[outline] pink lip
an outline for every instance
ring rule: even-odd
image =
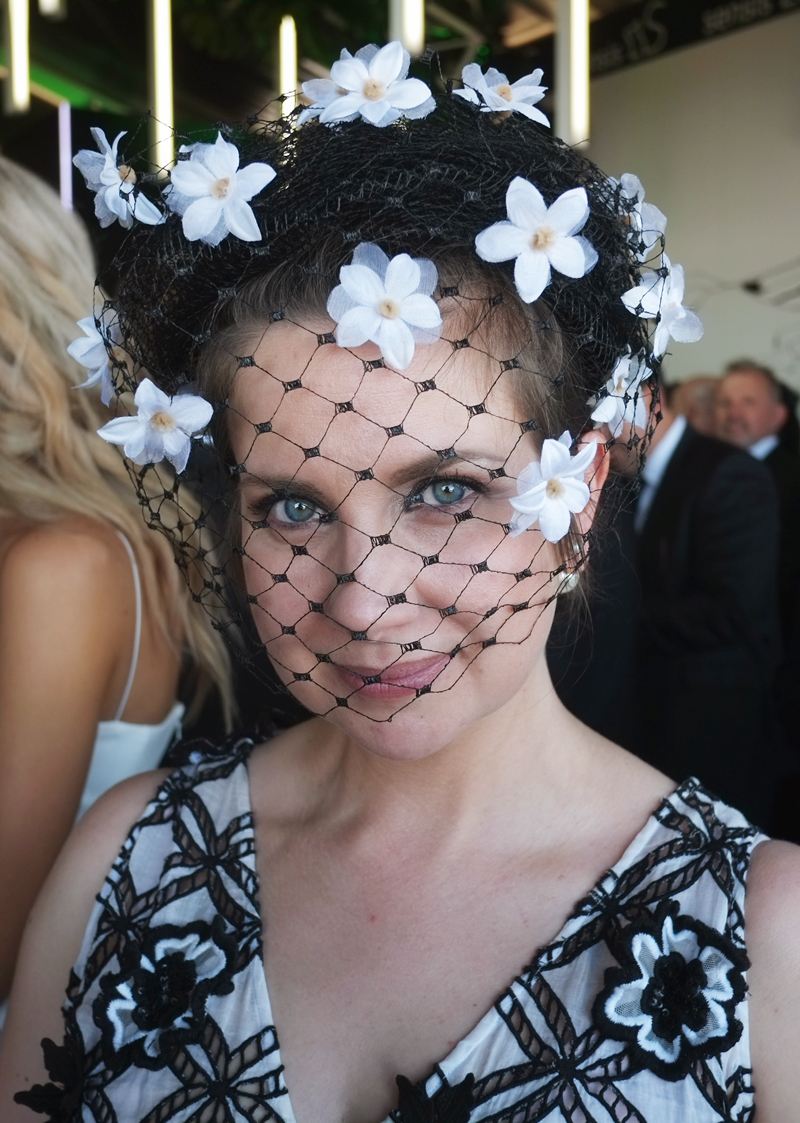
[[[450,656],[445,653],[426,659],[419,659],[412,662],[398,662],[385,669],[360,666],[346,666],[339,664],[338,668],[353,690],[358,691],[359,697],[387,698],[404,697],[431,684],[441,672],[450,660]],[[366,678],[379,677],[381,681],[377,683],[364,683]]]

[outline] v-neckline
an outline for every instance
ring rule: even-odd
[[[524,988],[543,960],[550,957],[564,941],[569,929],[581,916],[581,904],[601,892],[609,878],[616,880],[631,863],[633,854],[643,850],[649,837],[661,826],[659,817],[665,807],[689,786],[696,785],[697,781],[691,776],[662,798],[627,845],[619,859],[605,871],[591,888],[579,898],[554,938],[535,950],[528,962],[503,990],[470,1031],[459,1040],[442,1060],[432,1064],[422,1084],[427,1089],[431,1079],[441,1079],[441,1072],[452,1068],[458,1053],[469,1052],[477,1042],[485,1038],[492,1024],[501,1016],[501,1005],[505,999],[518,997],[517,991]],[[260,969],[257,976],[263,989],[262,1001],[269,1020],[264,1023],[273,1029],[275,1041],[273,1055],[278,1067],[285,1072],[279,1031],[274,1019],[265,962],[265,922],[261,907],[261,885],[258,871],[255,823],[250,795],[249,754],[243,761],[243,805],[249,820],[252,837],[252,873],[255,887],[254,896],[260,928],[258,946]],[[285,1123],[300,1123],[295,1114],[288,1083],[284,1080],[281,1110]],[[392,1123],[391,1112],[375,1123]],[[240,860],[245,864],[247,859],[243,856]]]

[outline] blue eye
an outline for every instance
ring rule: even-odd
[[[470,489],[465,485],[455,480],[444,479],[431,484],[423,491],[421,497],[423,502],[433,505],[450,505],[463,501]]]
[[[276,519],[280,521],[298,524],[306,523],[319,516],[318,510],[308,502],[301,499],[290,499],[278,500],[273,506],[272,510]]]

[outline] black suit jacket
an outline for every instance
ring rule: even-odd
[[[771,473],[777,492],[780,523],[780,548],[778,566],[778,585],[779,611],[782,639],[786,650],[798,643],[797,630],[800,596],[800,458],[780,444],[762,461]]]
[[[640,755],[679,780],[692,773],[763,825],[769,820],[779,768],[780,744],[774,713],[774,677],[779,648],[776,585],[779,521],[775,488],[768,470],[747,453],[687,429],[665,471],[639,537],[637,566],[642,592],[637,663],[637,735],[634,747]]]

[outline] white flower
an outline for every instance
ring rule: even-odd
[[[352,264],[340,268],[340,284],[333,289],[327,303],[328,313],[337,324],[336,339],[339,347],[357,347],[369,340],[377,344],[385,360],[397,370],[405,370],[412,361],[416,343],[433,343],[440,336],[442,321],[438,306],[431,296],[438,279],[436,267],[429,259],[413,259],[407,254],[400,254],[390,259],[377,245],[362,242],[355,249]]]
[[[624,213],[629,216],[631,228],[630,237],[639,259],[644,261],[661,242],[666,230],[667,219],[657,207],[644,201],[645,191],[638,177],[630,173],[626,173],[621,176],[619,183],[622,196],[634,203],[630,211],[626,208]]]
[[[517,480],[518,496],[509,500],[516,513],[511,522],[511,536],[518,535],[538,521],[543,536],[551,543],[557,542],[569,532],[571,514],[582,512],[590,501],[590,491],[583,477],[596,456],[597,446],[593,441],[573,456],[569,453],[573,439],[567,430],[557,439],[544,439],[540,460],[531,462],[520,474]]]
[[[142,953],[134,969],[132,978],[119,981],[114,988],[103,1014],[110,1026],[113,1048],[117,1051],[137,1043],[149,1058],[160,1056],[162,1034],[189,1029],[196,1017],[195,992],[199,989],[201,994],[209,989],[208,984],[220,976],[227,966],[226,953],[210,938],[203,939],[197,932],[189,931],[182,935],[178,929],[175,935],[166,936],[153,942],[152,957]]]
[[[67,351],[72,358],[90,371],[89,377],[75,388],[84,389],[100,384],[102,404],[108,405],[112,397],[114,389],[112,372],[108,349],[108,345],[115,346],[121,342],[116,320],[108,321],[107,310],[101,310],[98,316],[88,316],[77,322],[77,326],[84,332],[84,336],[74,341],[68,346]]]
[[[627,973],[629,977],[611,990],[603,1004],[605,1015],[611,1022],[635,1032],[637,1045],[663,1065],[676,1066],[683,1060],[685,1066],[691,1054],[686,1045],[708,1054],[706,1046],[716,1038],[726,1037],[731,1030],[730,1016],[737,997],[731,978],[737,971],[736,964],[714,943],[703,943],[689,926],[675,930],[673,917],[669,914],[664,920],[659,938],[648,932],[636,931],[630,942],[631,968]]]
[[[425,116],[435,108],[435,102],[427,85],[419,79],[406,77],[410,63],[410,55],[397,40],[379,48],[373,44],[360,49],[354,57],[345,49],[331,68],[331,79],[318,79],[303,84],[303,93],[314,100],[314,104],[303,111],[298,118],[299,125],[315,115],[327,125],[354,120],[360,116],[366,121],[379,127],[385,127],[402,117],[417,118]]]
[[[530,304],[539,297],[550,282],[552,267],[569,277],[580,278],[590,271],[598,260],[598,254],[585,238],[574,236],[585,224],[589,215],[588,199],[584,187],[573,188],[563,193],[548,207],[538,189],[526,179],[518,176],[511,181],[506,194],[507,221],[497,222],[477,235],[475,242],[477,253],[484,261],[499,262],[516,259],[514,272],[516,287],[523,301]]]
[[[615,438],[619,437],[626,423],[643,429],[647,422],[647,409],[640,393],[641,383],[653,373],[647,365],[643,354],[634,357],[629,354],[620,358],[611,377],[604,386],[605,394],[597,402],[591,417],[597,424],[596,428],[603,424],[608,426],[611,436]]]
[[[453,92],[474,104],[480,105],[483,112],[502,112],[517,111],[529,118],[545,125],[551,124],[545,114],[532,106],[544,97],[547,87],[539,85],[543,72],[540,68],[510,85],[506,75],[491,67],[484,76],[478,63],[470,63],[462,69],[463,89]]]
[[[169,397],[151,382],[147,377],[138,386],[134,398],[137,415],[114,418],[97,431],[102,438],[112,444],[124,446],[124,453],[133,462],[141,465],[159,462],[167,458],[180,474],[186,466],[191,446],[191,435],[205,428],[213,413],[212,405],[201,397],[187,393]]]
[[[188,241],[200,240],[215,247],[230,233],[245,241],[259,241],[262,235],[249,201],[274,179],[276,172],[269,164],[254,162],[239,170],[240,155],[236,145],[226,141],[219,132],[214,144],[199,143],[182,147],[181,151],[190,153],[189,159],[179,161],[170,174],[172,187],[166,197],[171,210],[183,215],[183,230]]]
[[[136,172],[127,164],[118,165],[118,145],[125,132],[120,132],[111,146],[100,128],[92,128],[91,133],[100,151],[94,152],[84,149],[78,152],[73,159],[73,163],[83,175],[88,188],[95,192],[95,213],[102,227],[107,227],[117,219],[124,228],[131,228],[134,218],[148,225],[155,225],[164,221],[165,217],[143,194],[135,192]]]
[[[658,323],[653,341],[653,354],[657,359],[664,355],[670,337],[680,342],[695,342],[703,336],[703,326],[697,315],[685,308],[682,303],[685,285],[683,268],[679,265],[672,267],[668,257],[663,255],[665,273],[646,270],[642,275],[640,284],[624,293],[621,298],[627,308],[641,318],[656,318]]]

